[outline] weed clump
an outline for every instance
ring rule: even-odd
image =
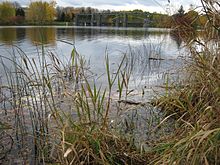
[[[130,144],[126,139],[121,137],[120,135],[116,135],[116,133],[112,133],[110,130],[104,129],[100,129],[99,126],[94,126],[96,125],[91,126],[90,124],[86,125],[80,125],[69,127],[64,128],[62,133],[63,135],[62,144],[60,149],[58,155],[60,155],[59,159],[62,164],[132,164],[136,165],[141,164],[145,164],[147,161],[146,157],[139,152],[136,147]]]

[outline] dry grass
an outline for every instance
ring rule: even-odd
[[[189,45],[190,51],[191,52],[187,67],[187,75],[185,81],[181,84],[176,84],[172,90],[154,102],[158,106],[162,108],[168,115],[173,114],[176,119],[176,132],[174,136],[160,144],[155,149],[156,153],[160,154],[153,162],[157,164],[219,164],[220,162],[220,85],[220,60],[219,37],[219,31],[216,27],[216,18],[220,16],[215,7],[219,8],[219,4],[212,3],[208,1],[203,1],[204,9],[208,11],[209,21],[204,29],[205,34],[218,34],[214,36],[212,35],[207,36],[201,40],[197,38]]]
[[[59,159],[62,164],[121,164],[132,164],[136,165],[141,164],[145,164],[147,161],[147,157],[140,153],[135,146],[131,145],[126,139],[121,137],[122,136],[105,129],[101,129],[94,124],[85,124],[83,125],[75,125],[71,127],[67,127],[63,128],[62,135],[63,135],[62,140],[61,147],[58,154],[59,155]]]

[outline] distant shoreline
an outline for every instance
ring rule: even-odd
[[[29,26],[34,26],[38,27],[43,26],[61,26],[66,27],[70,26],[75,27],[93,27],[98,28],[102,27],[113,28],[125,28],[123,29],[130,28],[138,28],[145,29],[152,28],[165,29],[169,29],[171,28],[163,27],[155,27],[151,26],[147,27],[139,26],[129,26],[125,27],[121,26],[109,26],[105,25],[99,26],[78,26],[74,24],[76,23],[72,22],[58,22],[54,21],[56,22],[46,23],[26,23],[10,24],[0,24],[1,27],[12,27]]]
[[[68,25],[69,26],[61,25],[0,25],[0,29],[7,28],[36,28],[40,27],[47,28],[53,27],[58,28],[69,28],[86,29],[92,29],[113,30],[130,30],[145,31],[149,31],[160,32],[167,33],[171,32],[172,29],[170,28],[163,28],[151,27],[145,28],[147,27],[123,27],[107,26],[84,26]]]

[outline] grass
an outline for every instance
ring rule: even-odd
[[[209,21],[204,29],[204,34],[209,34],[202,39],[196,38],[188,45],[190,50],[190,59],[188,60],[185,75],[186,77],[182,83],[173,85],[171,90],[167,88],[168,92],[163,96],[153,102],[157,106],[162,108],[163,111],[169,115],[174,116],[176,120],[176,130],[174,136],[171,137],[155,147],[155,150],[158,156],[153,162],[153,164],[220,164],[220,120],[219,116],[220,114],[219,110],[220,106],[220,74],[220,57],[218,44],[219,40],[219,32],[216,28],[218,23],[212,21],[219,18],[219,13],[215,13],[216,6],[208,1],[202,1],[204,9],[213,8],[209,14]]]
[[[2,100],[2,104],[8,104],[10,108],[5,107],[5,113],[11,116],[10,126],[14,129],[10,133],[14,140],[17,147],[10,149],[19,151],[30,150],[25,158],[20,158],[27,162],[30,157],[34,157],[36,163],[45,163],[74,164],[122,164],[126,163],[137,164],[142,164],[146,162],[149,157],[144,157],[144,153],[136,146],[123,136],[116,131],[112,130],[109,125],[110,119],[109,115],[112,108],[113,101],[112,96],[113,85],[118,83],[121,92],[119,98],[123,96],[122,92],[125,85],[126,89],[125,95],[127,96],[128,86],[129,79],[124,75],[131,74],[131,69],[125,69],[129,66],[125,54],[122,59],[113,75],[111,71],[108,55],[106,55],[106,71],[108,86],[104,88],[96,86],[92,80],[88,78],[90,73],[86,66],[86,61],[78,54],[73,44],[73,49],[70,60],[64,63],[52,52],[46,52],[43,45],[39,45],[37,58],[30,58],[18,47],[14,46],[13,49],[12,59],[7,57],[0,57],[3,65],[6,78],[6,85],[1,85],[1,95],[6,97]],[[5,60],[9,61],[13,64],[11,69],[3,64]],[[71,108],[62,108],[62,102]],[[76,113],[76,117],[72,116]]]
[[[208,52],[209,48],[205,47],[205,52],[201,52],[199,53],[192,49],[193,60],[190,66],[188,66],[188,79],[180,86],[175,86],[172,92],[160,98],[156,101],[156,105],[160,107],[168,114],[174,114],[178,128],[175,137],[171,138],[172,144],[165,148],[160,158],[159,162],[163,161],[171,164],[175,162],[178,164],[184,163],[185,164],[218,164],[220,159],[220,149],[219,151],[220,141],[219,137],[220,133],[219,107],[220,105],[220,93],[219,89],[220,85],[220,79],[219,75],[220,71],[219,64],[220,59],[219,52]]]
[[[62,146],[63,146],[60,150],[61,153],[59,153],[61,162],[68,164],[126,164],[124,163],[133,164],[142,164],[146,162],[146,158],[140,154],[135,146],[131,146],[129,142],[124,138],[106,129],[103,129],[98,126],[94,124],[88,124],[78,125],[74,126],[64,128],[63,131]]]

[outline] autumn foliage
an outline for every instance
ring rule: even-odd
[[[7,23],[11,21],[15,15],[15,9],[11,3],[6,1],[4,3],[3,1],[0,5],[0,22],[3,23]]]
[[[55,7],[56,3],[55,1],[47,2],[37,1],[35,2],[31,2],[29,6],[29,8],[27,14],[27,20],[40,23],[44,23],[48,21],[50,22],[54,20],[55,19],[56,13]]]

